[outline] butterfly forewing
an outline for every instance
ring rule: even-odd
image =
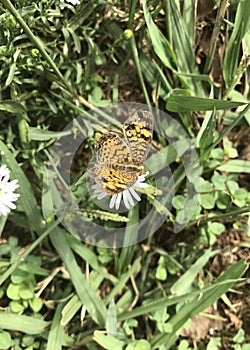
[[[132,160],[129,148],[123,140],[116,134],[111,132],[103,135],[97,142],[96,147],[96,160],[98,164],[101,164],[106,166],[110,166],[114,164],[124,164],[128,163],[128,164],[132,162]]]
[[[153,116],[150,112],[144,111],[136,112],[129,117],[125,122],[123,126],[123,131],[129,145],[131,156],[134,164],[142,164],[146,160],[150,147],[152,141],[153,129]]]

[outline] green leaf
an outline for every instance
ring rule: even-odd
[[[73,28],[69,26],[68,28],[67,26],[67,29],[71,35],[73,39],[75,48],[78,53],[82,52],[81,51],[81,42],[79,37],[80,36],[76,34]]]
[[[25,309],[25,307],[21,301],[17,302],[19,301],[12,300],[9,305],[10,306],[10,310],[14,313],[18,314],[22,314]]]
[[[245,200],[247,199],[248,195],[248,190],[247,192],[244,188],[241,188],[237,189],[234,193],[234,197],[238,199]]]
[[[228,208],[231,201],[231,198],[229,194],[225,192],[219,192],[217,196],[216,202],[216,206],[220,209],[222,210],[226,210]]]
[[[143,339],[139,339],[141,340],[136,341],[135,345],[133,347],[134,350],[151,350],[151,348],[150,344],[147,340]]]
[[[68,234],[66,238],[70,246],[76,253],[78,255],[82,258],[82,260],[87,262],[90,266],[93,269],[100,275],[104,278],[111,281],[114,284],[118,283],[118,279],[112,275],[108,273],[106,269],[102,266],[99,263],[97,255],[88,247],[87,246],[82,244],[82,241],[73,236]],[[106,252],[107,254],[107,249],[103,249],[105,254]],[[109,258],[107,262],[111,262],[110,255]],[[103,248],[98,248],[101,249]]]
[[[221,338],[219,337],[211,337],[209,340],[206,350],[217,350],[221,349]]]
[[[29,304],[32,310],[36,313],[40,311],[43,305],[43,303],[41,299],[36,297],[34,298],[30,300],[29,299]]]
[[[44,94],[43,97],[47,103],[50,109],[54,114],[58,113],[58,110],[56,105],[52,99]]]
[[[172,204],[175,209],[181,210],[183,207],[184,202],[185,204],[185,197],[182,195],[178,195],[174,196],[174,197],[172,201]]]
[[[205,293],[209,293],[213,298],[213,293],[218,291],[219,289],[221,293],[220,288],[225,288],[226,284],[228,289],[235,283],[237,279],[241,277],[248,267],[247,263],[243,260],[241,260],[228,269],[224,274],[223,280],[218,279],[214,281],[213,285],[206,286],[202,289],[194,290],[192,292],[179,296],[170,296],[159,298],[156,300],[147,303],[132,310],[123,312],[117,315],[118,321],[122,321],[133,318],[150,313],[156,310],[164,308],[175,304],[184,302],[186,303],[190,300],[194,300],[198,301],[200,296],[205,295]],[[224,293],[223,289],[222,295]]]
[[[185,198],[185,201],[183,206],[182,209],[177,212],[176,221],[178,224],[183,225],[184,225],[189,222],[190,218],[198,211],[200,210],[199,201],[200,203],[200,196],[193,196],[193,198]]]
[[[215,196],[212,194],[203,194],[203,192],[200,196],[200,204],[203,208],[208,209],[213,209],[215,205]]]
[[[16,101],[8,100],[3,100],[5,101],[0,101],[0,110],[15,114],[24,113],[25,111],[25,109],[22,104]]]
[[[234,194],[239,188],[239,186],[237,182],[232,180],[230,180],[226,182],[227,187],[230,192],[230,193],[234,195]]]
[[[167,271],[165,267],[166,266],[160,265],[158,265],[156,271],[156,277],[158,280],[165,281],[167,278]]]
[[[209,222],[208,224],[208,228],[211,233],[215,235],[218,235],[225,231],[225,227],[222,223],[216,222]]]
[[[195,94],[203,95],[203,89],[199,80],[195,79],[194,75],[198,75],[198,71],[195,59],[194,52],[194,46],[193,37],[188,35],[188,28],[193,26],[189,22],[187,27],[183,19],[179,4],[179,2],[175,1],[169,1],[168,4],[169,5],[165,11],[169,13],[169,18],[170,22],[169,26],[171,26],[172,42],[173,49],[177,62],[178,69],[178,73],[186,73],[186,76],[182,75],[178,75],[181,81],[182,81],[182,85],[187,87]]]
[[[245,340],[245,333],[244,329],[240,328],[242,329],[239,329],[237,333],[233,338],[234,342],[240,344],[244,342]]]
[[[160,97],[164,100],[166,100],[169,92],[173,89],[170,83],[167,79],[167,78],[162,71],[161,67],[155,62],[154,61],[152,65],[152,59],[147,56],[144,52],[140,52],[139,58],[141,65],[142,70],[143,72],[147,72],[147,74],[145,74],[145,78],[151,87],[153,91],[158,91]],[[159,79],[161,83],[160,85],[159,83]],[[155,78],[157,77],[158,79]]]
[[[13,80],[15,74],[16,68],[16,62],[13,62],[10,66],[9,73],[7,78],[5,84],[6,87],[10,85]]]
[[[0,349],[8,349],[10,348],[12,344],[12,340],[10,335],[9,333],[4,331],[0,331]]]
[[[19,300],[20,298],[20,297],[19,293],[20,289],[19,285],[17,285],[10,283],[7,289],[6,293],[9,299],[15,300]]]
[[[211,179],[215,189],[221,191],[226,189],[226,187],[225,183],[226,179],[225,176],[222,175],[217,172],[215,172]]]
[[[34,293],[32,289],[31,291],[26,285],[22,285],[20,286],[20,290],[19,294],[22,299],[30,299],[34,297]]]
[[[174,89],[169,95],[166,105],[166,110],[173,112],[178,112],[199,111],[214,110],[215,107],[216,110],[225,109],[229,109],[244,105],[244,102],[231,101],[227,101],[212,99],[196,97],[186,95],[185,90],[178,89]]]
[[[56,132],[52,131],[39,129],[34,127],[30,127],[29,130],[28,136],[30,140],[39,141],[48,141],[53,139],[57,139],[71,134],[71,130],[69,131]]]
[[[94,333],[93,340],[97,342],[103,348],[109,350],[123,350],[125,345],[125,342],[120,340],[116,337],[110,335],[106,335],[103,333],[99,331],[95,331]]]

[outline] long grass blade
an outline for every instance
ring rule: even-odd
[[[78,265],[67,241],[64,235],[64,232],[57,227],[50,236],[52,242],[57,251],[65,265],[71,277],[72,282],[83,305],[84,305],[95,322],[101,326],[105,325],[107,311],[104,303],[93,288],[84,277]]]

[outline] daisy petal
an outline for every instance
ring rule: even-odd
[[[115,195],[112,195],[109,206],[110,209],[114,208],[116,202],[117,194],[113,194]]]
[[[129,203],[130,207],[133,207],[135,204],[130,192],[128,191],[130,190],[127,190],[126,195],[127,199]]]
[[[122,192],[118,193],[117,196],[115,206],[116,210],[118,210],[120,205],[122,196]]]
[[[124,204],[126,208],[127,209],[128,209],[129,211],[130,207],[127,196],[128,190],[129,189],[127,189],[123,191],[123,198]]]
[[[146,183],[138,183],[140,184],[136,184],[138,185],[133,187],[143,188],[146,188],[150,186]]]
[[[97,197],[98,200],[100,200],[106,197],[108,195],[104,192],[100,192]]]
[[[141,201],[141,199],[137,192],[131,187],[130,189],[129,187],[129,190],[131,194],[137,201]]]
[[[10,170],[5,166],[7,165],[2,165],[0,168],[0,215],[4,215],[5,216],[10,213],[11,209],[16,209],[16,205],[12,202],[15,202],[20,196],[20,194],[16,193],[13,192],[19,187],[18,180],[14,180],[10,181]]]

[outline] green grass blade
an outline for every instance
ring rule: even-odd
[[[138,206],[134,206],[136,207],[131,208],[128,214],[129,223],[127,225],[124,236],[123,249],[122,247],[121,253],[118,258],[117,269],[118,269],[118,273],[119,275],[124,272],[127,271],[128,267],[131,263],[133,256],[135,248],[135,246],[131,245],[131,241],[130,237],[137,237],[138,233],[138,231],[134,226],[139,220],[139,215]],[[133,242],[136,242],[136,239],[133,239]]]
[[[128,281],[130,277],[137,272],[140,265],[140,258],[139,258],[134,261],[133,265],[129,267],[128,271],[122,274],[110,293],[107,296],[106,301],[107,303],[111,301],[111,299],[115,297],[118,293],[119,295],[119,291],[123,290],[123,288],[125,288]]]
[[[228,269],[224,275],[223,280],[217,279],[212,286],[207,286],[200,290],[196,290],[186,294],[180,296],[174,297],[173,296],[160,298],[150,303],[146,303],[142,306],[136,308],[130,311],[126,311],[121,313],[117,315],[118,321],[121,321],[133,318],[142,315],[147,314],[156,310],[173,305],[191,300],[203,294],[207,293],[212,295],[218,286],[217,287],[217,282],[221,283],[222,289],[224,285],[229,286],[226,290],[230,288],[230,286],[234,284],[242,275],[247,268],[247,264],[242,260]],[[231,276],[229,275],[233,272]]]
[[[226,270],[215,282],[213,286],[210,290],[203,292],[201,289],[200,293],[201,297],[197,299],[192,298],[192,301],[182,307],[169,321],[174,329],[170,334],[162,333],[157,336],[152,340],[151,344],[153,349],[157,349],[164,344],[169,344],[165,349],[170,349],[172,343],[176,336],[176,332],[184,325],[187,320],[196,315],[211,305],[217,300],[232,287],[237,280],[242,276],[247,269],[247,263],[243,260],[241,260]]]
[[[189,39],[191,43],[192,47],[194,47],[193,42],[194,44],[194,32],[195,24],[194,26],[195,20],[194,21],[195,15],[195,7],[193,1],[194,0],[186,0],[183,5],[184,6],[183,11],[183,20],[185,24],[185,27],[187,31],[187,36],[191,39]]]
[[[212,112],[208,112],[205,118],[201,128],[197,136],[197,145],[200,149],[200,150],[201,156],[205,150],[213,143],[215,131],[216,129],[216,112],[215,108]]]
[[[208,261],[208,260],[220,251],[216,250],[218,251],[212,251],[208,249],[179,279],[175,282],[171,288],[171,293],[174,295],[179,295],[184,294],[188,292],[194,280],[197,276],[197,275]]]
[[[68,234],[67,236],[66,234],[66,238],[71,248],[81,257],[83,261],[87,262],[91,267],[93,269],[100,275],[104,278],[111,281],[114,285],[118,282],[117,278],[116,278],[107,272],[106,268],[100,266],[100,264],[96,255],[92,250],[85,245],[84,245],[82,241],[73,236]]]
[[[225,164],[220,165],[217,169],[221,171],[224,171],[234,173],[250,173],[250,161],[248,161],[237,159],[230,159],[232,160],[228,160]]]
[[[10,330],[11,331],[17,331],[32,335],[39,334],[43,332],[50,323],[37,318],[24,315],[20,315],[16,314],[1,312],[0,321],[0,329]]]
[[[211,37],[209,50],[205,65],[204,70],[207,74],[210,71],[214,58],[215,53],[218,42],[218,38],[220,34],[221,27],[228,5],[228,1],[226,0],[221,0],[219,4],[219,9],[218,7],[216,18],[215,20],[213,32]]]
[[[115,334],[117,331],[117,323],[116,310],[116,306],[114,300],[115,299],[111,299],[110,303],[109,303],[107,315],[106,325],[106,329],[109,334]]]
[[[161,84],[161,88],[160,86],[159,93],[160,97],[164,100],[166,100],[168,94],[172,89],[171,85],[162,72],[161,68],[155,61],[153,65],[151,60],[145,53],[141,52],[140,53],[140,59],[142,70],[143,72],[147,72],[144,76],[147,81],[150,85],[153,91],[157,89],[157,85],[158,77],[159,77]],[[164,78],[162,81],[162,76],[163,74]],[[160,76],[159,71],[161,71],[161,75]]]
[[[77,263],[68,243],[66,239],[63,231],[57,228],[50,236],[52,242],[55,248],[60,256],[66,267],[71,277],[73,284],[80,299],[82,303],[86,308],[90,315],[97,324],[104,327],[106,319],[106,315],[107,311],[104,303],[93,288],[84,277]]]
[[[150,100],[143,77],[141,65],[139,58],[138,52],[134,36],[133,34],[130,40],[131,44],[131,49],[137,72],[139,81],[141,85],[141,86],[144,96],[146,102],[149,107],[151,106]]]
[[[61,314],[63,306],[64,305],[59,304],[56,309],[52,323],[50,328],[46,350],[61,350],[62,348],[64,337],[64,329],[60,322],[62,317]]]
[[[210,154],[211,150],[217,146],[223,139],[226,135],[228,135],[231,130],[237,125],[238,125],[247,112],[250,110],[250,105],[249,103],[233,121],[218,137],[211,146],[211,147],[208,148],[207,151],[203,153],[203,157],[204,159],[205,155]]]
[[[229,87],[231,83],[234,79],[239,62],[240,54],[241,52],[242,40],[245,35],[249,30],[250,22],[250,8],[248,0],[241,0],[238,4],[234,26],[231,36],[228,43],[226,47],[224,62],[223,69],[223,73],[225,81],[227,87]]]
[[[154,23],[147,6],[146,0],[143,0],[143,9],[146,23],[148,28],[149,34],[154,50],[156,54],[164,65],[166,67],[173,71],[177,69],[176,62],[176,58],[175,54],[168,41]]]
[[[198,74],[198,71],[195,60],[192,39],[193,41],[194,37],[189,37],[187,28],[180,12],[177,6],[175,1],[170,1],[170,16],[172,27],[173,44],[174,50],[177,60],[178,72]],[[194,94],[199,95],[203,95],[203,89],[200,82],[190,77],[185,79],[185,84]]]
[[[199,97],[187,96],[187,90],[176,89],[171,92],[167,101],[166,108],[168,111],[180,113],[180,112],[197,111],[201,111],[212,110],[216,107],[216,110],[225,109],[229,109],[244,105],[244,102],[230,101],[226,101],[213,99],[201,98]]]
[[[75,315],[80,309],[82,307],[82,303],[77,295],[74,295],[68,302],[64,307],[62,310],[62,317],[61,321],[60,321],[63,326],[66,326],[72,319]]]

